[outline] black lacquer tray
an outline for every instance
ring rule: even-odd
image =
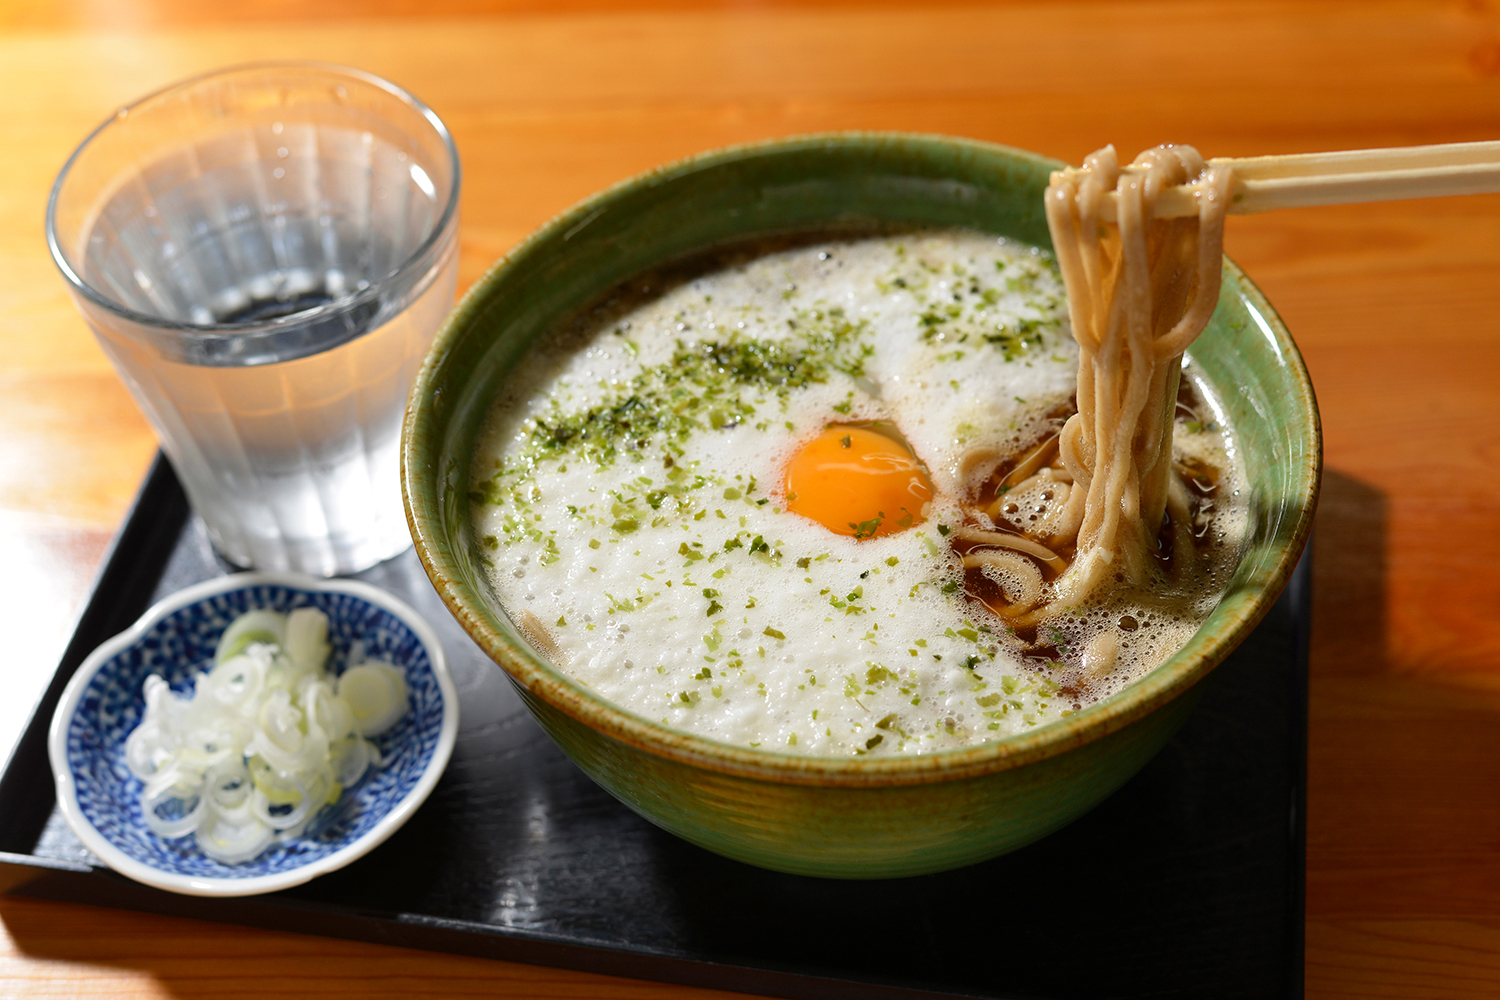
[[[1302,996],[1306,666],[1309,614],[1309,558],[1262,625],[1211,677],[1200,708],[1160,755],[1100,808],[1030,848],[962,871],[900,880],[841,882],[769,873],[712,855],[652,827],[591,783],[533,723],[509,684],[447,614],[411,552],[360,576],[397,594],[426,614],[443,639],[460,692],[463,725],[449,770],[425,807],[387,843],[353,865],[297,889],[266,896],[221,900],[178,896],[136,884],[106,869],[71,835],[56,808],[45,744],[47,724],[66,680],[96,644],[126,627],[157,598],[228,568],[214,556],[169,466],[158,458],[107,560],[52,684],[0,779],[0,887],[18,893],[788,997],[1298,997]]]

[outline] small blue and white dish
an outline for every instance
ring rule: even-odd
[[[182,590],[152,607],[129,629],[102,644],[79,667],[62,696],[49,730],[49,751],[59,805],[69,826],[88,849],[117,872],[157,888],[199,896],[244,896],[288,888],[347,865],[382,843],[414,813],[436,785],[451,755],[458,729],[458,702],[440,643],[429,625],[404,603],[369,585],[347,580],[318,580],[292,574],[244,573],[211,580]],[[365,656],[391,663],[404,673],[411,705],[404,717],[374,741],[384,761],[333,807],[334,813],[304,837],[273,844],[252,861],[229,865],[204,856],[191,835],[165,840],[147,828],[141,813],[141,783],[125,765],[125,742],[145,712],[143,686],[148,675],[161,675],[175,692],[189,694],[197,675],[212,664],[219,635],[240,614],[260,607],[286,612],[299,607],[316,607],[329,617],[330,672],[342,673],[354,643],[362,643]]]

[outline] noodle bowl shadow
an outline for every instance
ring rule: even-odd
[[[525,638],[492,591],[470,526],[469,467],[487,410],[528,347],[562,319],[619,283],[653,266],[721,244],[809,229],[965,226],[1050,247],[1041,196],[1056,162],[1001,146],[937,136],[851,133],[780,140],[706,153],[623,182],[563,213],[531,235],[476,283],[440,331],[420,372],[405,420],[402,449],[403,492],[418,553],[441,598],[477,643],[505,670],[544,729],[595,781],[649,821],[711,851],[755,865],[798,874],[848,878],[912,876],[967,865],[1019,848],[1066,824],[1100,802],[1142,767],[1184,722],[1198,698],[1194,688],[1252,629],[1282,591],[1310,531],[1321,467],[1320,431],[1312,389],[1292,339],[1259,291],[1226,259],[1220,307],[1189,355],[1223,399],[1241,451],[1253,521],[1246,549],[1222,602],[1183,649],[1138,681],[1071,716],[997,742],[914,757],[850,758],[816,757],[734,746],[678,731],[618,708],[552,666]]]

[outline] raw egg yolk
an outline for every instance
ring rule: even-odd
[[[932,484],[925,470],[903,443],[870,429],[845,425],[831,425],[797,452],[786,467],[783,484],[788,509],[820,523],[834,533],[859,538],[881,536],[905,530],[923,519],[923,507],[932,497]]]

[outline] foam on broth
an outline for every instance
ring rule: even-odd
[[[812,237],[718,253],[629,282],[571,320],[531,352],[492,409],[474,465],[475,520],[492,584],[511,615],[558,666],[611,701],[646,718],[715,739],[785,752],[842,755],[919,753],[999,739],[1054,720],[1121,688],[1182,646],[1221,596],[1245,531],[1234,445],[1212,390],[1187,367],[1175,446],[1180,458],[1217,477],[1198,529],[1213,555],[1187,591],[1168,601],[1122,591],[1018,633],[987,606],[985,588],[1005,585],[963,566],[963,531],[1016,528],[982,510],[994,466],[1033,447],[1071,407],[1077,368],[1060,278],[1048,253],[970,230],[855,237]],[[791,457],[830,426],[871,428],[906,446],[931,481],[931,499],[909,525],[880,535],[840,534],[789,509],[781,477]],[[1109,670],[1091,672],[1084,652],[1106,632],[1119,649]],[[1018,516],[1046,500],[1016,496]],[[996,455],[989,468],[974,466],[974,454]]]

